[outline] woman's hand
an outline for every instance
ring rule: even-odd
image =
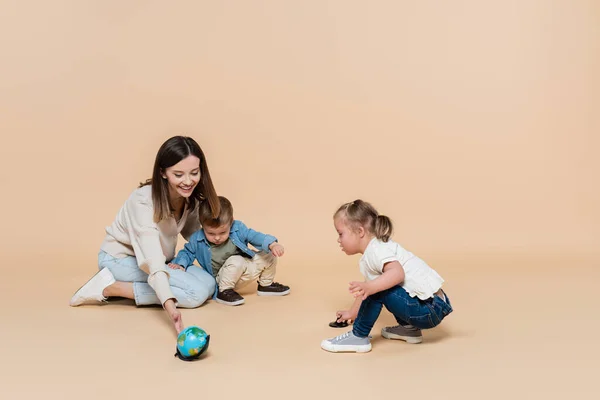
[[[168,299],[164,304],[164,309],[168,314],[173,324],[178,335],[183,328],[183,324],[182,317],[180,311],[176,307],[174,299]]]

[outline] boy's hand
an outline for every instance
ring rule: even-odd
[[[283,256],[284,254],[284,247],[278,243],[277,242],[273,242],[270,246],[269,244],[269,249],[271,250],[272,254],[278,257]]]
[[[171,263],[170,264],[169,262],[168,267],[172,269],[177,269],[185,271],[185,268],[182,266],[177,264]]]
[[[352,295],[356,298],[359,297],[363,300],[370,296],[373,292],[369,283],[365,282],[358,282],[354,281],[349,283],[349,290]]]

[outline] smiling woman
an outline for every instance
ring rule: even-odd
[[[70,302],[71,306],[103,303],[107,297],[115,296],[134,299],[137,305],[161,304],[167,312],[178,334],[184,325],[177,307],[194,308],[204,303],[215,291],[215,279],[201,268],[193,266],[184,271],[167,269],[165,264],[174,257],[179,233],[186,239],[199,228],[198,207],[200,203],[206,201],[214,216],[219,215],[220,205],[210,175],[205,157],[200,147],[191,137],[175,136],[166,141],[157,152],[152,177],[133,192],[119,211],[114,222],[106,228],[106,235],[99,253],[99,272],[75,293]]]

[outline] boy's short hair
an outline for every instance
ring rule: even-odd
[[[199,221],[202,226],[217,227],[228,224],[231,224],[233,221],[233,208],[231,202],[226,198],[222,196],[217,196],[220,204],[220,212],[217,218],[213,218],[211,209],[210,204],[206,201],[202,202],[199,207]]]

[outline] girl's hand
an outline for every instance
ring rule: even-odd
[[[168,314],[173,324],[178,335],[183,328],[183,323],[180,311],[176,307],[175,303],[173,299],[168,299],[164,304],[164,308]]]
[[[358,282],[354,281],[349,283],[349,290],[352,295],[355,299],[360,297],[363,301],[364,300],[373,293],[370,286],[368,282]]]
[[[351,311],[347,310],[341,310],[336,312],[337,320],[337,322],[350,322],[356,318],[356,314],[355,316]]]
[[[180,265],[171,263],[170,264],[169,262],[168,267],[172,269],[177,269],[185,271],[185,268]]]
[[[280,257],[284,255],[284,247],[278,243],[277,242],[273,242],[269,247],[269,248],[274,256]]]

